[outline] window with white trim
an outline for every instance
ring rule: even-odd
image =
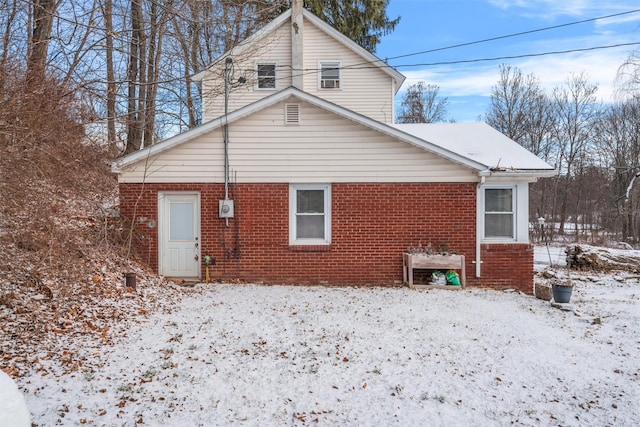
[[[276,71],[277,63],[256,63],[256,89],[276,89],[276,77],[277,79]]]
[[[331,233],[330,229],[331,219],[331,188],[330,184],[291,184],[289,197],[290,209],[290,244],[295,245],[318,245],[331,243]]]
[[[491,187],[484,189],[484,238],[491,239],[514,239],[516,226],[516,192],[514,187]]]
[[[319,62],[320,74],[320,89],[340,89],[341,85],[341,69],[340,71],[341,63],[338,61],[333,61],[329,62]]]

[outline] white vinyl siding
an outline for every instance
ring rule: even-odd
[[[474,171],[419,148],[386,135],[307,103],[301,103],[302,117],[298,126],[285,126],[285,101],[271,106],[229,125],[229,162],[238,183],[286,183],[297,182],[312,183],[341,182],[477,182],[478,178]],[[224,182],[222,132],[219,128],[149,159],[145,182]],[[125,168],[119,176],[121,182],[143,182],[146,161],[142,160],[135,165]]]
[[[383,123],[393,123],[394,86],[391,77],[383,71],[374,68],[361,66],[364,58],[318,28],[309,21],[305,20],[304,33],[304,68],[308,70],[319,70],[315,72],[305,72],[303,78],[303,90]],[[274,62],[278,63],[277,84],[278,90],[291,86],[291,29],[289,25],[282,25],[238,58],[233,56],[235,82],[241,76],[247,78],[247,83],[233,86],[230,92],[228,108],[233,111],[271,94],[271,91],[256,89],[254,64]],[[219,117],[224,113],[223,81],[224,60],[202,81],[203,99],[203,122]],[[320,89],[319,63],[340,61],[340,90]]]
[[[275,31],[265,36],[261,43],[257,43],[241,55],[233,56],[233,68],[232,85],[229,96],[228,111],[233,111],[272,94],[272,90],[257,89],[257,82],[256,63],[277,63],[277,90],[291,86],[291,30],[289,25],[282,25]],[[224,58],[212,70],[202,82],[203,104],[203,123],[218,117],[224,114]],[[244,77],[247,81],[243,84],[237,83],[240,77]]]
[[[393,82],[390,76],[382,71],[368,66],[362,66],[364,61],[362,57],[313,25],[305,25],[304,69],[319,69],[320,63],[340,61],[340,82],[341,90],[320,89],[319,73],[306,73],[304,77],[304,90],[314,95],[328,100],[346,108],[384,123],[393,123]]]

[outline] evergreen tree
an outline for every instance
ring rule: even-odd
[[[392,32],[400,20],[400,16],[392,20],[387,16],[386,9],[390,0],[305,0],[304,4],[306,8],[367,50],[374,53],[382,37]]]

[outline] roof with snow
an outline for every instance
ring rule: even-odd
[[[480,176],[526,176],[535,178],[556,175],[554,168],[512,140],[483,122],[434,124],[401,124],[387,125],[295,88],[290,87],[274,94],[204,124],[188,131],[151,146],[118,159],[112,165],[112,170],[117,173],[121,172],[122,168],[187,142],[198,136],[218,128],[225,123],[231,123],[292,96],[377,131],[477,171]]]
[[[484,165],[486,169],[496,172],[521,171],[541,171],[545,176],[550,173],[556,174],[553,167],[505,135],[483,122],[469,122],[464,123],[410,124],[392,124],[394,128],[418,138],[428,143],[433,144],[458,155]]]

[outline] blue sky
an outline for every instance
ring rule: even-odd
[[[554,55],[461,64],[412,66],[414,65],[528,54],[640,42],[640,12],[479,44],[390,60],[388,61],[407,77],[396,102],[408,85],[422,80],[440,86],[440,95],[449,98],[449,117],[457,121],[474,121],[487,112],[491,88],[498,80],[500,63],[507,63],[517,67],[526,74],[533,73],[550,94],[551,89],[564,83],[571,73],[586,73],[590,82],[599,84],[598,97],[605,102],[613,101],[615,94],[615,82],[617,70],[632,50],[640,50],[640,45]],[[640,9],[640,3],[636,0],[604,1],[600,0],[391,0],[387,11],[391,18],[401,16],[401,21],[391,34],[384,37],[376,52],[377,56],[383,59],[434,49],[584,20]]]

